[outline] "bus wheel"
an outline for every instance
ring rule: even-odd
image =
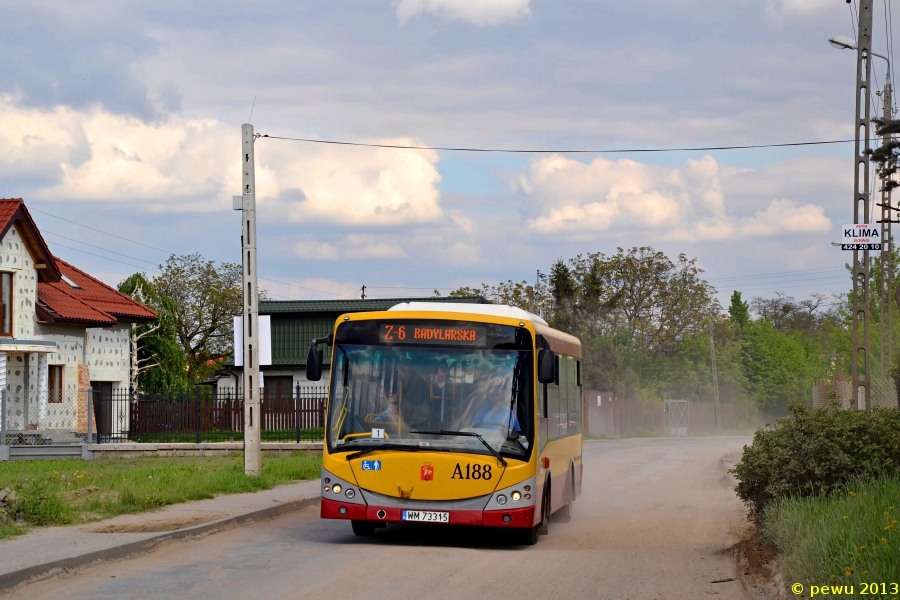
[[[522,533],[523,541],[525,545],[535,545],[538,541],[540,536],[541,528],[541,523],[533,527],[524,529]]]
[[[571,521],[571,510],[573,501],[574,483],[573,479],[570,474],[569,482],[567,482],[566,495],[566,503],[553,515],[555,521],[563,523]]]
[[[352,520],[351,523],[353,531],[356,536],[373,536],[377,524],[373,522],[357,520]]]
[[[547,535],[549,532],[548,524],[549,526],[550,512],[551,507],[550,500],[550,483],[548,478],[543,495],[542,504],[541,521],[538,525],[540,535]]]

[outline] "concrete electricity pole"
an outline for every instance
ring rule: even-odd
[[[870,199],[869,180],[870,169],[869,150],[870,143],[871,65],[871,49],[873,14],[873,0],[860,0],[858,21],[859,25],[857,46],[858,58],[855,124],[854,201],[853,206],[854,224],[869,224],[869,203]],[[857,409],[870,408],[869,311],[869,250],[853,250],[852,321],[852,346],[851,369],[853,392],[857,402]]]
[[[892,224],[893,220],[890,189],[887,185],[889,178],[885,174],[882,184],[882,188],[880,230],[882,247],[879,262],[880,278],[879,283],[880,300],[879,305],[880,315],[880,338],[879,377],[886,378],[885,359],[889,370],[892,364],[891,357],[893,349],[892,330],[892,307],[893,271],[891,258],[892,254]],[[892,92],[889,70],[883,94],[883,121],[888,121],[892,116]],[[890,134],[884,133],[882,140],[883,145],[887,145],[891,138]]]
[[[720,405],[720,401],[715,350],[714,345],[714,333],[713,324],[709,323],[709,331],[711,355],[711,367],[714,393],[715,409],[716,429],[721,430]]]
[[[260,393],[258,296],[256,222],[254,131],[253,127],[250,123],[242,125],[242,154],[241,158],[242,170],[242,245],[244,317],[243,336],[243,377],[242,381],[244,394],[244,456],[245,474],[250,475],[259,475],[261,470],[260,434],[261,427]]]

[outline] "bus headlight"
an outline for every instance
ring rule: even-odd
[[[497,504],[501,505],[505,505],[507,502],[507,498],[505,495],[501,494],[496,497],[496,500]]]
[[[332,489],[335,494],[339,494],[342,490],[343,489],[341,485],[337,483],[335,483],[332,488]]]
[[[515,502],[516,502],[520,501],[521,497],[521,493],[518,491],[513,491],[511,494],[511,499]]]
[[[347,489],[345,493],[345,496],[349,499],[351,499],[355,497],[355,491],[352,489]]]

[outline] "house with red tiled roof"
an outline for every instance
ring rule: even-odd
[[[6,414],[2,414],[8,432],[37,431],[85,431],[87,423],[87,387],[107,394],[129,391],[131,356],[130,332],[133,324],[156,320],[155,312],[65,261],[53,256],[21,199],[0,199],[0,390],[6,390]]]

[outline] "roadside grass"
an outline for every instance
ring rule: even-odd
[[[798,582],[807,586],[829,584],[855,585],[858,592],[864,582],[895,582],[900,569],[900,477],[888,477],[865,482],[857,481],[831,493],[809,498],[774,499],[767,508],[763,522],[763,533],[779,552],[779,563],[787,584]]]
[[[133,433],[128,435],[128,442],[139,443],[194,443],[198,440],[195,433],[147,433],[141,434]],[[239,442],[243,441],[243,431],[221,430],[213,430],[200,432],[200,443],[230,441]],[[297,431],[293,429],[281,429],[277,430],[261,430],[261,442],[294,442],[297,438]],[[324,428],[316,428],[300,429],[300,441],[309,441],[316,442],[324,440]]]
[[[281,484],[317,478],[320,474],[321,456],[296,452],[290,456],[263,457],[261,476],[251,478],[243,473],[243,456],[201,457],[156,457],[110,460],[82,461],[78,460],[12,461],[0,463],[0,489],[7,487],[15,491],[19,499],[9,517],[20,517],[26,521],[27,527],[16,526],[12,518],[5,524],[0,524],[0,539],[27,532],[28,526],[63,525],[94,521],[122,514],[136,513],[178,503],[211,498],[217,495],[259,491]]]

